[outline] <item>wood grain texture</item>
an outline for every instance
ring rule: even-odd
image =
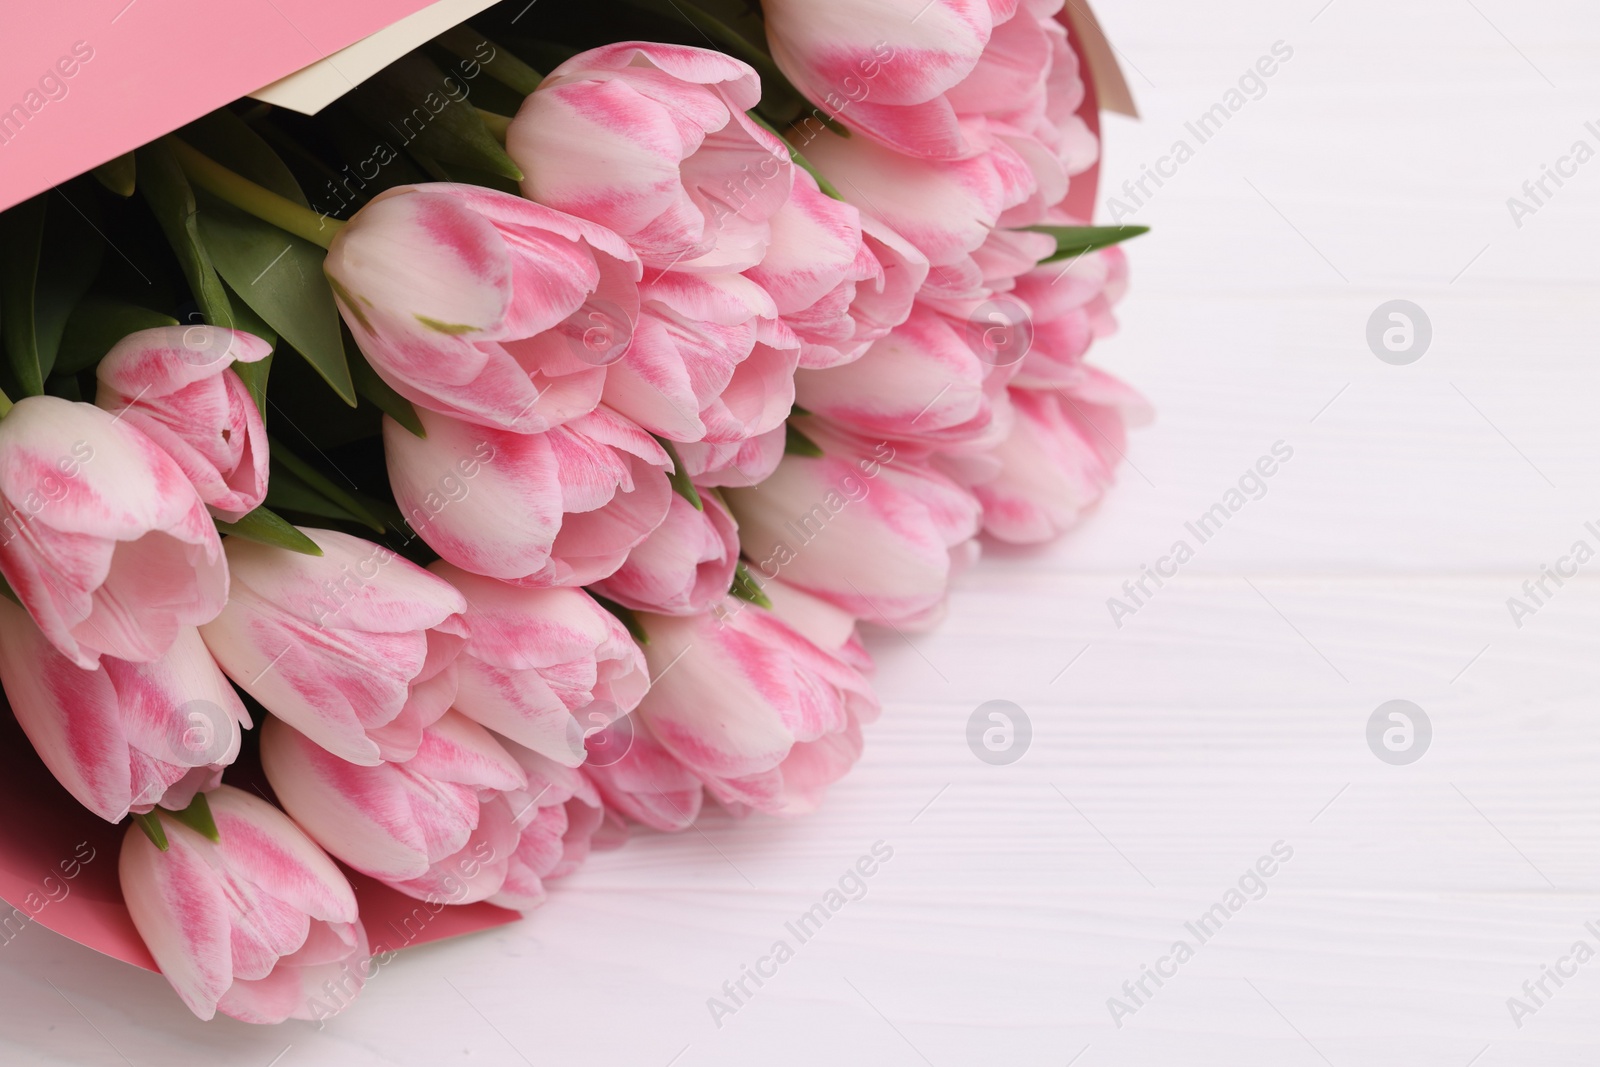
[[[1101,0],[1099,14],[1124,60],[1145,121],[1110,120],[1105,175],[1111,191],[1155,160],[1277,40],[1295,56],[1134,217],[1156,230],[1131,246],[1134,286],[1099,360],[1150,393],[1161,418],[1134,440],[1119,489],[1069,541],[1042,552],[994,551],[957,585],[946,625],[928,636],[873,635],[886,707],[860,767],[809,820],[712,821],[677,839],[648,835],[594,860],[521,925],[409,953],[380,973],[355,1009],[322,1029],[194,1023],[162,983],[34,929],[0,949],[0,1062],[26,1064],[440,1065],[444,1064],[1111,1065],[1591,1065],[1600,1046],[1600,959],[1585,965],[1517,1027],[1505,1003],[1600,920],[1600,560],[1516,627],[1505,602],[1600,518],[1600,300],[1600,160],[1588,164],[1518,229],[1504,203],[1600,117],[1600,13],[1581,0],[1229,0]],[[1278,440],[1295,456],[1147,605],[1116,628],[1105,605]],[[706,1006],[878,840],[895,855],[719,1029]],[[1364,342],[1368,315],[1393,297],[1420,303],[1435,328],[1431,351],[1408,368],[1379,363]],[[965,747],[967,717],[991,698],[1026,708],[1035,734],[1027,756],[1009,768],[983,765]],[[1382,764],[1365,746],[1367,716],[1394,697],[1416,701],[1432,718],[1433,747],[1412,766]],[[1203,946],[1186,930],[1280,840],[1294,855]],[[1106,1004],[1182,938],[1196,951],[1118,1027]]]

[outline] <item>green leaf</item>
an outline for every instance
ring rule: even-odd
[[[348,510],[329,500],[286,468],[274,463],[271,468],[266,502],[275,512],[289,512],[321,519],[360,523],[359,519]]]
[[[268,143],[230,110],[224,108],[207,114],[179,131],[180,138],[226,168],[285,198],[306,207],[310,205],[293,173]]]
[[[816,458],[824,455],[822,448],[800,430],[792,423],[786,423],[786,431],[785,454]]]
[[[657,441],[667,453],[673,465],[673,470],[669,477],[672,487],[698,511],[704,511],[704,505],[695,486],[683,471],[683,463],[672,442],[664,438],[656,437]]]
[[[425,156],[418,155],[414,157],[421,166],[430,171],[435,180],[482,186],[512,195],[520,196],[520,189],[517,182],[501,176],[461,165],[444,165]]]
[[[190,288],[206,319],[212,325],[231,327],[235,319],[225,288],[199,235],[195,194],[169,147],[158,141],[136,150],[140,174],[139,191],[147,201],[176,255]]]
[[[278,333],[257,314],[251,308],[224,280],[224,286],[228,292],[234,313],[234,321],[231,328],[252,334],[266,341],[276,351],[280,338]],[[235,371],[239,371],[240,365],[236,363],[232,366]]]
[[[352,107],[364,120],[386,134],[392,134],[414,154],[483,171],[519,182],[524,176],[484,124],[455,79],[449,81],[437,65],[420,53],[412,53],[375,75],[348,97]]]
[[[303,503],[291,504],[286,502],[281,505],[290,510],[298,510],[325,517],[354,520],[380,533],[384,532],[384,523],[353,495],[336,484],[304,460],[294,454],[279,441],[269,435],[269,440],[273,467],[269,479],[269,503],[273,497],[281,473],[287,473],[294,497]],[[321,503],[314,507],[303,506],[305,502],[318,503],[314,498],[320,498]]]
[[[325,250],[227,204],[207,198],[199,220],[199,231],[213,263],[233,293],[296,350],[301,353],[333,390],[353,408],[357,401],[341,335],[339,313],[323,269]]]
[[[621,621],[635,642],[642,646],[649,644],[649,636],[633,611],[591,590],[585,591],[603,608]]]
[[[41,395],[46,374],[40,359],[35,309],[38,268],[42,250],[46,209],[45,195],[41,194],[16,206],[0,216],[0,246],[5,249],[4,259],[0,259],[0,332],[9,362],[24,395]]]
[[[266,357],[253,363],[235,363],[231,367],[243,382],[262,416],[264,424],[267,416],[266,409],[267,383],[275,353],[269,353]]]
[[[167,851],[169,846],[164,829],[161,824],[160,818],[155,811],[145,813],[134,813],[130,816],[134,821],[158,849],[163,852]]]
[[[751,574],[745,561],[741,560],[737,565],[733,581],[729,593],[734,596],[770,610],[774,605]]]
[[[76,403],[85,401],[82,385],[77,375],[61,375],[54,374],[45,381],[45,394],[57,397]]]
[[[136,190],[136,167],[134,153],[128,152],[114,158],[93,169],[94,178],[108,190],[124,198],[130,198]]]
[[[116,343],[129,334],[147,329],[178,325],[177,320],[166,314],[123,301],[102,297],[91,296],[80,302],[69,317],[65,325],[53,373],[57,375],[75,374],[93,367]]]
[[[545,70],[552,70],[581,51],[572,46],[541,38],[535,39],[516,39],[517,54],[538,69]],[[507,39],[502,35],[502,40]]]
[[[1149,232],[1149,227],[1140,225],[1100,226],[1060,226],[1036,225],[1022,228],[1028,231],[1043,233],[1053,236],[1057,242],[1056,252],[1040,262],[1049,263],[1076,256],[1107,247]]]
[[[320,210],[332,212],[345,219],[366,202],[391,187],[426,182],[428,177],[409,156],[400,150],[404,145],[396,140],[395,132],[387,127],[375,128],[359,118],[347,101],[341,101],[318,117],[319,133],[344,164],[321,189],[316,190]]]
[[[456,57],[469,63],[478,63],[490,77],[524,97],[535,91],[544,76],[506,49],[496,45],[470,26],[461,23],[435,38],[436,43]],[[485,47],[489,52],[489,59],[483,59]]]
[[[275,350],[262,359],[251,363],[234,363],[231,368],[243,381],[265,422],[267,418],[267,383],[276,354]],[[235,320],[233,328],[260,337],[276,350],[279,340],[278,334],[266,323],[229,287],[224,284],[230,294]]]
[[[66,323],[97,277],[107,243],[94,222],[99,215],[98,200],[89,199],[82,210],[74,203],[66,200],[66,193],[58,188],[57,193],[65,207],[53,202],[46,224],[40,266],[37,300],[37,318],[41,360],[46,374],[51,373],[58,358],[60,342]]]
[[[62,207],[49,207],[44,193],[0,216],[0,248],[5,250],[0,266],[0,323],[10,364],[24,395],[38,395],[44,391],[44,381],[53,371],[66,321],[89,287],[99,268],[105,244],[90,222],[69,203]]]
[[[417,437],[426,439],[426,432],[413,404],[397,392],[376,373],[357,348],[350,364],[355,386],[358,393]]]
[[[216,527],[222,534],[235,536],[258,543],[287,549],[311,556],[322,556],[322,550],[308,537],[293,525],[264,506],[259,506],[235,523],[227,523],[216,519]]]
[[[197,792],[188,807],[180,811],[165,809],[171,817],[203,835],[213,842],[220,842],[220,836],[204,792]]]

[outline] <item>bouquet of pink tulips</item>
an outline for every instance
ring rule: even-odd
[[[344,1008],[376,965],[368,900],[396,893],[430,914],[486,903],[525,912],[599,844],[620,845],[631,828],[683,831],[712,802],[736,814],[801,815],[855,763],[878,705],[857,623],[926,628],[941,616],[952,574],[977,555],[980,533],[1010,543],[1047,542],[1073,525],[1109,485],[1129,427],[1148,413],[1139,394],[1083,361],[1127,283],[1120,242],[1140,229],[1089,225],[1097,126],[1064,0],[727,0],[586,4],[518,0],[409,54],[314,118],[243,100],[0,215],[0,331],[6,355],[0,440],[0,682],[27,746],[7,750],[9,764],[41,763],[90,817],[123,825],[116,873],[131,926],[189,1009],[256,1022],[321,1018]]]

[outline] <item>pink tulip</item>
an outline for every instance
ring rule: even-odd
[[[863,435],[947,446],[985,447],[1003,438],[1009,413],[1004,410],[1005,386],[1015,369],[984,361],[973,349],[983,332],[975,327],[956,323],[919,303],[906,322],[872,345],[859,361],[825,370],[799,372],[796,383],[797,402],[809,412],[847,426]]]
[[[978,66],[996,20],[1016,5],[995,0],[886,0],[866,8],[851,0],[767,0],[762,6],[771,53],[788,79],[827,114],[902,154],[944,159],[958,158],[971,152],[955,109],[945,96]]]
[[[664,750],[690,770],[721,803],[736,808],[795,815],[816,808],[826,787],[851,767],[861,751],[860,723],[875,717],[879,704],[857,664],[806,639],[771,611],[741,602],[710,613],[689,617],[643,616],[641,620],[651,638],[645,649],[654,683],[634,713]]]
[[[478,427],[441,415],[419,412],[428,437],[420,439],[386,418],[384,440],[391,488],[411,527],[446,561],[469,572],[529,586],[584,585],[610,575],[666,516],[672,492],[665,470],[671,463],[662,447],[647,433],[603,405],[591,413],[542,434],[521,434]]]
[[[679,615],[703,613],[727,594],[739,558],[737,526],[716,494],[707,489],[700,491],[701,511],[675,493],[665,521],[629,554],[626,562],[616,573],[591,587],[594,591],[631,609]]]
[[[607,366],[626,353],[638,309],[639,262],[623,240],[605,228],[499,191],[454,183],[397,187],[377,195],[336,235],[324,264],[347,323],[375,372],[414,404],[486,426],[535,433],[591,411],[599,400]]]
[[[1011,384],[1021,387],[1036,388],[1058,385],[1071,386],[1082,376],[1082,359],[1093,341],[1113,334],[1117,325],[1110,309],[1126,292],[1128,275],[1126,255],[1118,245],[1092,253],[1045,264],[1018,279],[1013,295],[1030,309],[1031,342]]]
[[[342,758],[367,765],[416,753],[423,729],[449,707],[456,693],[455,659],[467,633],[459,617],[467,602],[449,583],[376,544],[334,530],[301,529],[324,553],[316,557],[234,538],[227,540],[227,556],[236,581],[227,608],[201,631],[206,644],[226,674],[270,711]]]
[[[21,608],[0,597],[0,673],[11,708],[38,755],[67,790],[86,807],[109,822],[118,822],[130,812],[147,812],[156,804],[179,811],[187,806],[196,791],[213,787],[240,750],[240,727],[251,725],[247,712],[214,663],[194,627],[181,629],[173,645],[157,660],[136,664],[104,655],[95,669],[85,670],[56,651]]]
[[[462,904],[490,898],[501,890],[521,834],[516,819],[529,815],[511,807],[506,794],[526,792],[527,774],[490,732],[456,712],[448,712],[425,729],[418,752],[405,762],[364,766],[348,763],[278,719],[269,719],[262,729],[261,750],[265,773],[286,811],[328,852],[351,867],[417,899]]]
[[[440,561],[431,569],[463,593],[467,607],[461,621],[471,634],[458,659],[459,686],[454,706],[461,714],[558,764],[574,767],[583,760],[583,735],[632,710],[649,686],[644,657],[622,624],[580,588],[522,588],[467,572]]]
[[[735,274],[702,275],[663,271],[648,278],[640,290],[643,307],[628,356],[608,370],[604,402],[652,433],[677,441],[737,443],[772,430],[781,424],[793,405],[793,380],[801,342],[781,319],[771,296],[750,278]]]
[[[1038,261],[1055,251],[1055,239],[1043,234],[995,229],[970,258],[966,269],[940,268],[929,277],[909,318],[853,364],[821,371],[800,371],[796,381],[797,401],[804,408],[863,434],[933,446],[948,455],[967,456],[996,446],[1009,432],[1011,417],[1005,388],[1019,373],[1031,351],[1055,344],[1055,333],[1020,296],[1022,284],[1016,276],[1033,274]],[[1027,291],[1038,294],[1052,313],[1070,290],[1049,290],[1052,266],[1037,269],[1040,280]]]
[[[762,578],[752,574],[752,578],[772,605],[771,612],[787,626],[818,647],[841,659],[865,675],[873,673],[873,663],[858,634],[856,617],[824,599],[808,593],[789,582],[775,578]],[[723,606],[724,611],[744,609],[744,602],[730,599]]]
[[[1017,227],[1047,220],[1048,211],[1066,196],[1071,177],[1086,170],[1098,158],[1097,140],[1076,114],[1085,91],[1065,27],[1056,18],[1064,0],[997,0],[986,5],[975,0],[891,0],[866,14],[842,0],[775,0],[763,6],[772,52],[782,70],[824,113],[899,155],[942,162],[1001,154],[1003,170],[1021,166],[1012,179],[1022,193],[1007,204],[1001,224]],[[801,150],[816,158],[811,142],[822,130],[818,115],[800,123]]]
[[[787,426],[780,425],[769,431],[737,443],[721,443],[703,442],[677,444],[676,450],[683,465],[683,472],[694,484],[714,487],[755,485],[769,477],[783,457],[787,439]]]
[[[949,278],[967,279],[977,274],[972,259],[1007,210],[1027,202],[1036,190],[1036,181],[1024,158],[1004,142],[981,130],[986,150],[970,157],[950,160],[915,158],[860,137],[844,138],[824,130],[803,148],[810,161],[858,208],[874,215],[927,257],[931,265],[929,283],[949,285]]]
[[[589,737],[589,758],[580,770],[595,785],[609,814],[665,832],[675,832],[689,828],[701,812],[705,793],[699,776],[663,746],[640,716],[630,715]]]
[[[1033,0],[1018,4],[1015,15],[998,22],[973,72],[946,95],[966,130],[981,124],[989,136],[1004,144],[1026,161],[1035,182],[1029,200],[1010,209],[1000,220],[1004,226],[1023,226],[1048,220],[1049,210],[1065,198],[1072,177],[1088,169],[1098,158],[1098,140],[1076,113],[1082,103],[1085,90],[1065,26],[1056,18],[1064,0]]]
[[[118,864],[123,897],[132,921],[165,976],[194,1015],[209,1021],[217,1011],[252,1024],[326,1018],[346,1003],[373,970],[352,887],[334,863],[282,812],[243,790],[222,786],[207,795],[219,837],[216,842],[169,816],[159,816],[169,847],[163,853],[135,826],[128,827]],[[339,995],[325,1000],[331,986]]]
[[[645,716],[635,714],[619,720],[588,738],[588,759],[581,770],[598,787],[606,806],[615,815],[666,832],[686,830],[700,814],[704,790],[699,776],[663,746],[651,729]],[[871,661],[857,636],[854,618],[836,607],[781,580],[754,578],[773,605],[773,614],[794,633],[863,675],[871,673]],[[786,785],[798,791],[800,770],[807,748],[796,747],[782,765]],[[744,601],[729,599],[716,606],[711,615],[720,621],[753,608]],[[818,762],[842,774],[849,762],[840,760]],[[729,806],[743,810],[737,802],[729,800]],[[754,616],[745,623],[760,623]]]
[[[502,742],[527,776],[528,784],[523,790],[506,794],[521,836],[508,860],[505,881],[489,901],[500,906],[525,911],[541,905],[546,897],[544,882],[570,874],[585,860],[604,818],[603,805],[594,785],[577,770],[557,763],[519,745]]]
[[[1148,402],[1131,388],[1097,369],[1081,366],[1075,383],[1053,389],[1011,389],[1016,417],[1009,436],[991,454],[1001,467],[998,475],[972,487],[982,505],[984,530],[1001,541],[1037,544],[1059,536],[1078,522],[1084,512],[1103,495],[1126,448],[1126,428],[1147,422],[1151,416]]]
[[[181,467],[151,438],[94,406],[43,395],[20,400],[0,424],[0,525],[0,572],[54,646],[82,668],[93,669],[101,653],[144,663],[158,658],[172,645],[181,629],[208,621],[221,610],[228,594],[228,570],[213,522]]]
[[[820,457],[787,455],[773,476],[756,488],[726,490],[724,495],[739,524],[741,543],[755,573],[765,579],[778,577],[839,607],[854,617],[906,627],[930,625],[942,613],[947,584],[955,570],[973,557],[981,509],[969,491],[930,465],[927,451],[857,437],[808,417],[797,422],[825,453]]]
[[[526,175],[521,188],[526,197],[606,226],[625,237],[649,267],[696,271],[739,271],[758,263],[769,239],[769,219],[788,197],[793,168],[783,144],[744,115],[761,95],[758,76],[747,64],[719,52],[675,45],[623,42],[580,53],[555,68],[523,103],[507,134],[507,151]]]
[[[262,416],[244,383],[230,368],[234,362],[257,362],[272,353],[271,345],[250,334],[208,326],[169,327],[137,331],[116,344],[98,365],[96,404],[145,434],[175,460],[217,519],[234,523],[263,502],[267,489],[269,453]]]
[[[760,264],[744,273],[770,293],[784,322],[792,328],[802,341],[799,366],[816,370],[857,360],[867,347],[906,319],[914,296],[928,274],[927,258],[887,226],[860,213],[854,206],[823,194],[810,174],[802,170],[796,175],[792,197],[772,218],[772,241]]]
[[[795,133],[800,149],[861,209],[876,214],[926,254],[935,268],[929,284],[946,291],[971,288],[982,265],[970,262],[995,227],[1020,227],[1039,223],[1070,224],[1060,210],[1074,176],[1090,168],[1098,157],[1098,141],[1077,114],[1085,89],[1064,27],[1056,18],[1063,0],[1023,0],[993,4],[982,14],[983,40],[977,51],[963,51],[961,64],[939,69],[950,76],[922,83],[937,94],[910,108],[894,97],[893,72],[922,74],[927,70],[922,53],[896,51],[842,98],[837,93],[824,109],[868,138],[842,139],[807,119]],[[853,18],[825,28],[810,7],[787,0],[766,13],[776,55],[793,78],[793,65],[804,71],[895,39],[870,19]],[[780,23],[811,19],[811,31],[791,31],[817,39],[806,45],[781,45]],[[818,102],[816,83],[802,76],[798,83]]]
[[[995,228],[963,263],[944,267],[933,273],[917,295],[918,302],[947,316],[974,344],[975,351],[989,363],[1006,363],[1005,353],[993,351],[993,342],[984,343],[981,334],[967,327],[970,322],[980,331],[994,324],[996,311],[1002,312],[1002,318],[1025,321],[1031,317],[1031,310],[1014,296],[1019,277],[1033,271],[1040,261],[1052,255],[1057,248],[1055,239],[1047,234]]]

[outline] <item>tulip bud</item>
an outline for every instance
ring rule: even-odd
[[[704,801],[701,778],[663,746],[640,716],[628,716],[589,738],[589,758],[581,770],[596,787],[609,812],[660,831],[673,832],[687,829],[699,815]]]
[[[404,762],[362,767],[339,758],[280,720],[270,719],[262,726],[262,766],[285,809],[327,851],[351,867],[415,898],[461,905],[486,899],[500,891],[519,838],[516,816],[504,794],[526,788],[528,779],[517,763],[486,729],[452,711],[427,727],[415,756]]]
[[[699,491],[700,510],[675,493],[665,521],[629,554],[625,563],[615,574],[591,586],[594,591],[630,609],[676,615],[703,613],[728,593],[739,557],[737,526],[718,496],[709,490]]]
[[[626,353],[638,307],[639,261],[619,237],[601,226],[504,193],[468,185],[443,183],[396,187],[373,197],[335,237],[324,265],[346,321],[374,370],[393,388],[416,405],[477,424],[528,433],[539,432],[591,411],[599,400],[607,365]]]
[[[269,451],[262,415],[241,378],[229,368],[235,362],[256,362],[271,354],[271,345],[250,334],[208,326],[170,327],[137,331],[116,344],[98,365],[96,404],[145,434],[173,458],[217,518],[234,523],[263,502],[267,489]]]
[[[682,467],[680,472],[697,486],[726,487],[755,485],[769,477],[784,456],[788,435],[786,425],[780,425],[765,433],[737,443],[678,443],[675,448]]]
[[[183,628],[168,651],[155,660],[138,664],[103,655],[95,669],[85,670],[56,651],[22,609],[0,597],[0,674],[11,709],[43,762],[78,801],[105,820],[117,823],[130,812],[147,812],[157,804],[176,811],[185,808],[196,792],[213,787],[240,750],[240,727],[251,725],[247,711],[212,659],[195,628]]]
[[[985,363],[950,321],[919,303],[906,321],[872,344],[858,361],[825,370],[800,372],[796,379],[797,399],[803,408],[864,435],[945,446],[981,447],[1003,436],[1003,427],[996,427],[997,408],[1003,408],[1006,382],[1013,370]]]
[[[726,806],[793,815],[816,808],[826,787],[851,767],[861,751],[860,723],[876,716],[878,702],[861,670],[838,653],[816,645],[767,609],[742,603],[694,617],[645,616],[643,621],[651,639],[646,648],[654,682],[634,714],[662,748],[697,777]],[[675,792],[668,777],[666,790],[656,785],[654,793]]]
[[[824,195],[808,172],[797,173],[791,198],[772,218],[773,239],[760,264],[745,273],[770,293],[783,320],[803,342],[798,366],[816,370],[858,360],[868,346],[905,320],[929,270],[926,257],[883,223],[862,215],[853,205]]]
[[[603,824],[604,812],[598,792],[583,774],[513,743],[501,742],[527,775],[528,783],[523,790],[506,793],[520,837],[508,863],[506,877],[499,892],[488,899],[492,904],[524,911],[540,905],[546,897],[545,882],[572,873],[588,855],[593,837]]]
[[[824,451],[822,456],[787,455],[771,477],[755,488],[726,490],[724,495],[739,524],[741,543],[754,573],[763,578],[778,577],[843,609],[854,617],[906,627],[929,626],[942,612],[947,586],[954,569],[973,557],[981,509],[971,493],[929,464],[927,454],[883,441],[872,443],[810,418],[799,420]]]
[[[467,633],[458,617],[465,608],[464,598],[446,582],[381,546],[334,530],[301,529],[324,553],[318,557],[229,537],[226,548],[235,586],[226,609],[201,631],[208,648],[229,677],[270,711],[342,758],[365,764],[408,757],[418,749],[424,727],[446,712],[457,690],[454,660]]]
[[[903,154],[936,158],[956,158],[970,151],[954,108],[944,95],[974,71],[988,42],[999,5],[980,0],[885,0],[865,10],[850,0],[767,0],[763,7],[770,51],[781,70],[808,98],[845,123]]]
[[[209,1021],[217,1011],[251,1023],[274,1023],[289,1019],[321,1019],[343,1007],[371,973],[371,962],[353,891],[338,867],[285,815],[262,799],[225,785],[207,795],[219,838],[215,842],[175,818],[159,816],[169,846],[162,852],[138,827],[129,826],[118,863],[122,892],[131,920],[165,976],[194,1015]],[[339,993],[331,1007],[327,1002],[330,989]]]
[[[585,585],[613,573],[666,515],[672,492],[665,469],[671,461],[655,439],[605,406],[543,434],[519,434],[478,427],[436,414],[419,412],[428,437],[418,438],[386,418],[384,441],[390,479],[397,503],[416,532],[445,560],[466,571],[530,586]]]
[[[1083,358],[1093,342],[1115,333],[1117,325],[1111,309],[1124,295],[1128,282],[1127,256],[1119,246],[1112,246],[1098,251],[1042,265],[1018,278],[1013,296],[1031,308],[1031,342],[1010,384],[1026,388],[1074,387],[1082,376]]]
[[[171,647],[181,629],[210,621],[221,610],[228,594],[228,571],[215,526],[186,474],[162,448],[135,428],[92,405],[42,395],[19,400],[0,424],[0,571],[51,643],[81,668],[93,669],[101,653],[141,663],[157,659]]]
[[[457,661],[459,685],[454,707],[461,714],[558,764],[575,767],[584,757],[584,736],[632,710],[648,687],[644,656],[621,623],[583,590],[570,588],[523,588],[466,572],[441,561],[430,568],[465,595],[467,606],[461,621],[471,634]]]
[[[649,267],[682,271],[737,272],[758,263],[769,239],[768,219],[788,198],[793,169],[782,143],[745,116],[761,96],[758,76],[750,66],[723,53],[685,46],[623,42],[585,51],[558,65],[526,99],[507,131],[506,150],[526,176],[521,191],[531,200],[592,219],[622,235]]]
[[[1047,390],[1013,389],[1011,395],[1016,417],[1009,436],[989,453],[1000,466],[999,475],[981,481],[972,488],[983,507],[984,530],[1000,540],[1024,544],[1046,542],[1069,530],[1109,487],[1126,444],[1126,427],[1149,421],[1149,403],[1130,387],[1099,370],[1084,366],[1074,387]]]
[[[675,441],[742,442],[780,426],[795,401],[793,380],[801,342],[780,318],[772,297],[749,277],[733,274],[702,275],[665,272],[648,279],[640,291],[643,305],[632,348],[626,358],[609,369],[604,396],[606,404],[651,432]]]

